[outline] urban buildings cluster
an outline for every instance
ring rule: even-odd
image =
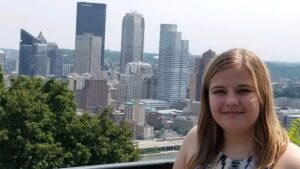
[[[94,114],[100,114],[109,104],[115,110],[111,117],[116,124],[126,119],[132,128],[136,139],[151,139],[158,135],[156,131],[163,128],[177,131],[179,133],[184,134],[197,123],[196,118],[200,108],[200,94],[203,75],[208,64],[217,55],[211,48],[200,55],[193,56],[189,52],[189,41],[182,38],[182,33],[178,31],[176,24],[160,24],[159,55],[158,64],[151,64],[143,62],[144,47],[145,21],[144,17],[136,12],[129,12],[123,17],[119,70],[104,70],[103,66],[105,61],[104,51],[105,47],[106,11],[106,4],[78,2],[77,7],[74,61],[64,60],[67,54],[62,52],[56,43],[47,41],[41,32],[35,37],[22,28],[20,34],[19,59],[14,63],[19,75],[49,77],[68,80],[68,88],[74,92],[78,115],[87,111]],[[292,110],[278,110],[282,122],[288,127],[291,118],[299,117],[299,113],[288,113]],[[10,68],[5,66],[5,53],[0,50],[0,66],[8,72]],[[164,137],[163,133],[158,137]]]

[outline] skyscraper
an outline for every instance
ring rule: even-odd
[[[157,98],[159,100],[163,100],[168,101],[171,107],[177,107],[179,103],[183,101],[186,97],[187,81],[187,77],[188,61],[189,51],[188,53],[189,44],[187,40],[181,40],[181,32],[177,32],[177,25],[171,24],[161,24],[160,29],[159,60],[158,65]]]
[[[75,53],[75,72],[80,74],[89,73],[95,78],[98,79],[100,78],[101,68],[100,58],[102,37],[98,36],[95,36],[91,34],[87,33],[85,34],[76,36]]]
[[[25,30],[21,29],[21,36],[19,55],[19,75],[26,75],[31,76],[36,75],[45,76],[49,75],[50,67],[50,61],[47,55],[47,42],[41,33],[39,34],[37,38],[33,36],[27,32]]]
[[[197,62],[194,62],[200,65],[195,65],[195,66],[197,69],[195,71],[197,75],[196,80],[196,96],[195,100],[198,101],[202,100],[201,99],[201,95],[200,97],[201,91],[203,78],[205,71],[211,60],[215,57],[216,57],[216,53],[210,49],[209,50],[205,52],[202,54],[202,58]]]
[[[62,54],[59,53],[59,49],[56,43],[50,42],[52,43],[48,43],[48,48],[47,50],[48,56],[50,60],[50,74],[56,76],[62,76],[63,74],[63,65]]]
[[[101,56],[99,56],[101,60],[101,64],[103,67],[104,59],[105,39],[105,34],[106,14],[106,4],[92,3],[82,2],[78,2],[77,4],[77,8],[76,29],[76,36],[81,35],[85,33],[89,33],[94,35],[95,36],[99,36],[102,38],[101,47]]]
[[[137,12],[131,12],[133,13],[128,13],[124,16],[122,26],[122,34],[121,47],[121,51],[120,68],[121,72],[124,72],[126,64],[130,62],[132,62],[143,61],[143,57],[144,37],[144,32],[145,26],[144,19],[141,14],[135,13]]]

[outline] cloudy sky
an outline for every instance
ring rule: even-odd
[[[295,62],[300,62],[300,1],[296,0],[96,0],[92,1],[88,0],[84,2],[107,3],[106,32],[106,48],[113,50],[120,50],[121,38],[121,25],[123,16],[128,12],[132,11],[136,11],[144,16],[145,22],[145,34],[144,51],[158,53],[159,41],[159,28],[161,23],[170,23],[178,25],[178,31],[182,32],[183,38],[190,41],[190,53],[196,55],[200,55],[210,48],[218,53],[231,48],[240,47],[246,48],[252,50],[265,60]],[[0,9],[0,48],[7,48],[18,49],[20,32],[21,27],[36,36],[41,30],[48,41],[56,42],[60,48],[74,49],[75,43],[76,7],[77,0],[11,0],[1,2]]]

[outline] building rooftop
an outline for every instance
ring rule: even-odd
[[[159,110],[158,113],[161,114],[174,114],[174,115],[183,113],[183,111],[181,110],[172,109],[169,109],[165,110]]]

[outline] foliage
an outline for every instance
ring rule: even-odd
[[[39,78],[34,77],[30,78],[22,76],[12,79],[10,88],[6,88],[2,85],[0,85],[0,164],[0,168],[13,169],[11,168],[27,169],[54,168],[75,166],[99,164],[134,161],[140,158],[140,152],[131,141],[131,132],[125,122],[119,127],[112,123],[108,117],[112,110],[111,108],[107,108],[101,116],[92,116],[86,113],[81,116],[75,116],[75,105],[73,101],[74,97],[73,93],[67,89],[66,83],[62,83],[54,80],[44,82]]]
[[[165,136],[165,129],[164,128],[160,128],[160,130],[158,131],[156,131],[155,137],[158,138],[164,138]]]
[[[177,127],[172,130],[176,131],[179,135],[180,134],[185,136],[188,132],[190,130],[187,130],[183,128],[181,128]]]
[[[288,134],[291,141],[297,145],[300,146],[300,118],[299,118],[295,120],[294,120],[289,129]]]

